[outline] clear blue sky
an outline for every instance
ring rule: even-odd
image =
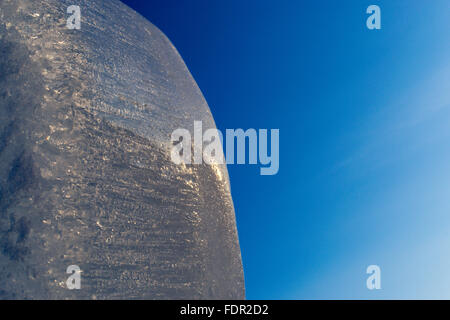
[[[245,272],[248,299],[411,298],[450,298],[450,4],[449,0],[347,0],[339,1],[309,0],[305,1],[231,0],[130,0],[125,2],[146,17],[169,37],[182,56],[207,100],[219,128],[280,128],[280,170],[277,176],[259,176],[259,167],[231,165],[229,169]],[[371,3],[381,6],[382,30],[371,31],[366,28],[366,9]],[[366,267],[372,264],[381,266],[381,291],[369,291],[366,287]]]

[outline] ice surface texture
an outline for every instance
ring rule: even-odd
[[[180,127],[192,130],[194,120],[203,121],[204,130],[215,127],[210,111],[199,89],[176,50],[164,35],[144,18],[117,0],[0,0],[0,299],[244,299],[244,281],[233,206],[226,167],[205,165],[179,166],[170,162],[169,145],[171,131]],[[67,9],[69,5],[80,5],[82,15],[81,31],[66,29]],[[82,269],[81,290],[68,290],[66,268],[76,264]]]

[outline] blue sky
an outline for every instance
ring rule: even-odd
[[[234,128],[280,128],[280,170],[277,176],[259,176],[259,166],[230,165],[229,170],[245,272],[248,299],[450,298],[450,143],[450,4],[448,0],[342,1],[252,1],[168,0],[130,1],[125,2],[146,17],[168,36],[182,56],[209,104],[219,129]],[[371,3],[381,6],[382,30],[366,29],[366,9]],[[380,265],[382,290],[366,289],[366,267],[372,264]]]

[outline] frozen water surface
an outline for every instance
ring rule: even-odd
[[[0,0],[0,299],[244,299],[244,281],[233,207],[226,168],[206,165],[178,166],[170,162],[169,145],[171,131],[179,127],[192,130],[194,120],[203,121],[204,130],[215,127],[210,111],[199,89],[179,55],[167,38],[148,21],[117,0],[62,1],[58,0]],[[82,21],[81,30],[66,29],[67,7],[74,4],[81,6]],[[82,269],[81,290],[68,290],[66,268],[76,264]]]

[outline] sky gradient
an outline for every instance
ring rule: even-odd
[[[228,165],[241,245],[248,299],[307,299],[450,298],[450,106],[450,2],[446,0],[309,1],[165,0],[140,1],[130,0],[124,2],[146,17],[166,34],[180,53],[207,100],[219,129],[280,129],[280,172],[274,176],[259,176],[259,166]],[[366,9],[371,3],[381,7],[382,30],[366,29]],[[373,263],[381,267],[381,290],[367,290],[366,285],[366,268]]]

